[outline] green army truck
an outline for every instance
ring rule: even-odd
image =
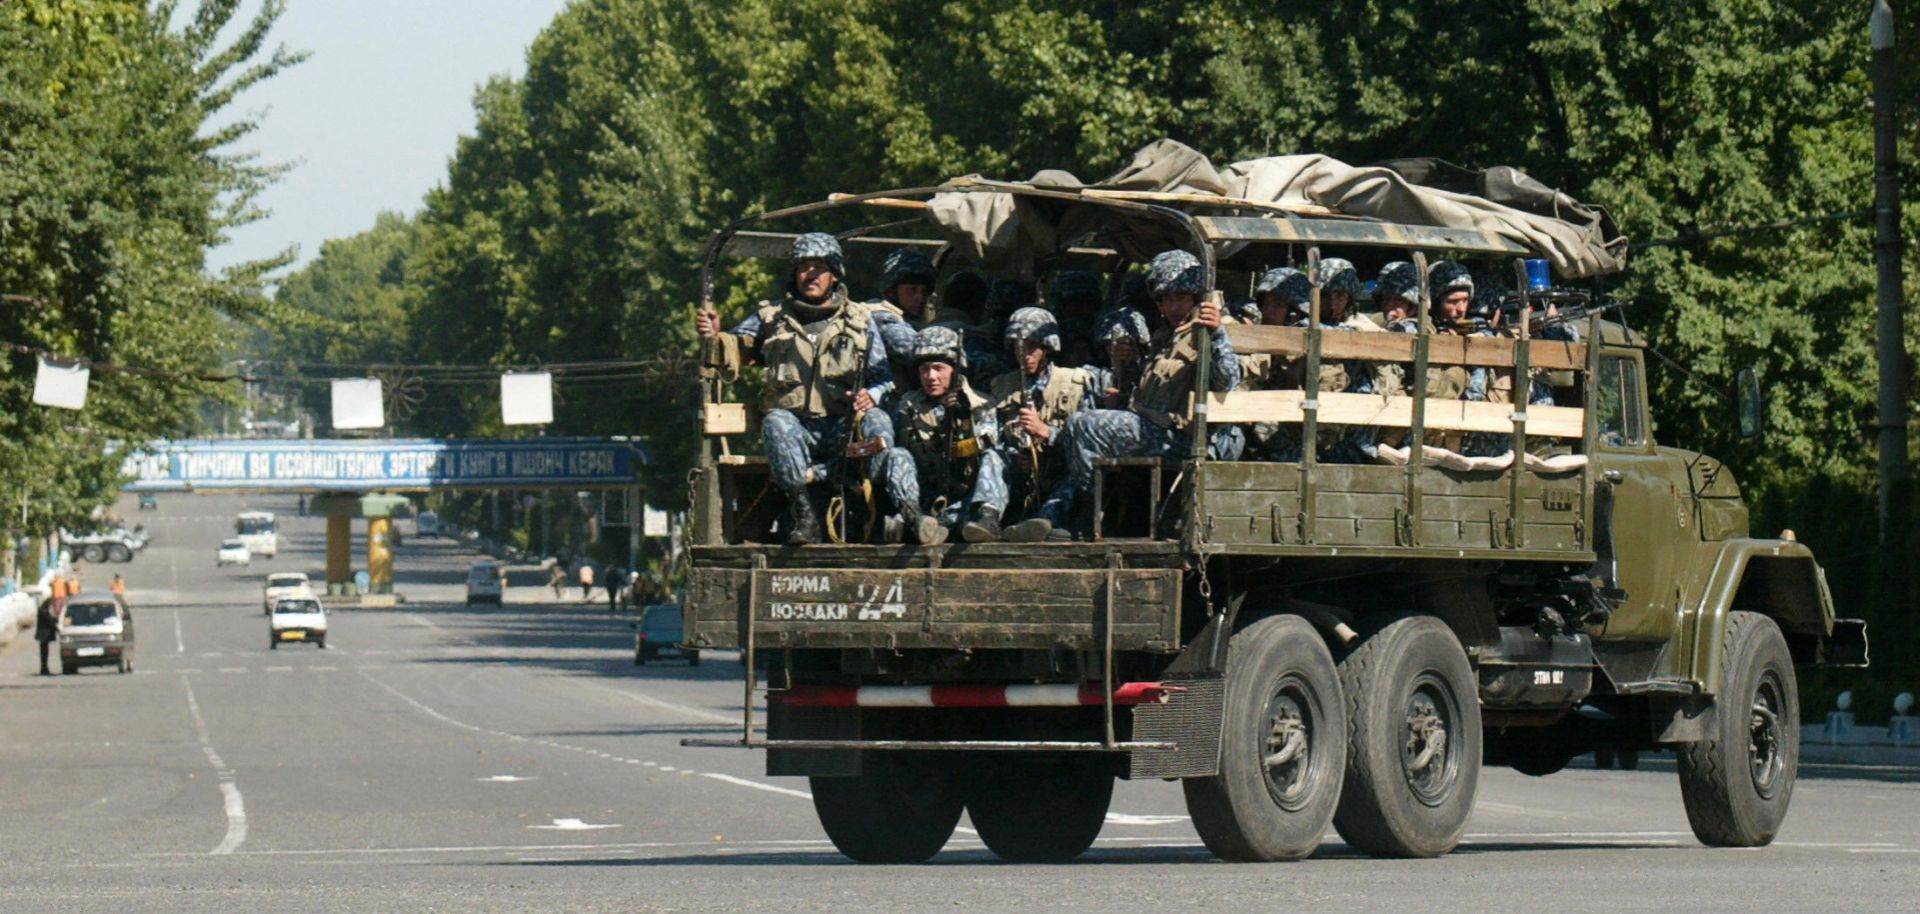
[[[1180,780],[1198,836],[1222,859],[1299,859],[1315,850],[1329,821],[1348,845],[1378,856],[1440,856],[1460,842],[1483,764],[1546,776],[1581,754],[1674,750],[1691,827],[1708,846],[1764,846],[1780,827],[1794,789],[1800,734],[1796,666],[1865,664],[1864,625],[1836,617],[1820,565],[1801,543],[1753,535],[1735,475],[1713,457],[1656,443],[1650,416],[1644,339],[1593,309],[1579,324],[1582,342],[1435,333],[1370,333],[1234,323],[1223,328],[1241,356],[1305,360],[1308,379],[1329,359],[1399,364],[1415,380],[1455,365],[1553,384],[1554,406],[1441,399],[1414,382],[1400,395],[1274,390],[1215,392],[1190,405],[1191,451],[1170,459],[1103,460],[1083,508],[1090,533],[1070,542],[889,545],[864,541],[853,522],[835,544],[788,547],[778,527],[782,496],[770,484],[744,382],[707,367],[684,618],[688,647],[741,649],[746,670],[741,734],[686,743],[765,749],[769,775],[807,776],[823,829],[843,853],[862,862],[920,862],[944,846],[964,809],[990,851],[1011,861],[1069,860],[1096,840],[1117,778]],[[706,257],[706,307],[723,257],[783,257],[793,235],[769,230],[768,221],[834,226],[856,260],[899,247],[922,249],[942,264],[1021,265],[1119,272],[1173,246],[1198,255],[1210,281],[1337,253],[1357,261],[1467,259],[1509,270],[1531,257],[1582,276],[1564,250],[1482,222],[1414,225],[1331,207],[1180,192],[963,179],[932,187],[853,195],[747,218],[715,233]],[[1209,426],[1297,423],[1306,442],[1330,427],[1379,427],[1402,460],[1364,465],[1321,464],[1309,446],[1298,463],[1208,460]],[[1510,437],[1507,456],[1471,458],[1437,444],[1450,434]],[[1758,383],[1743,375],[1742,424],[1759,421]]]

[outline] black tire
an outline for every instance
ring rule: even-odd
[[[983,842],[997,857],[1014,862],[1053,863],[1070,861],[1089,849],[1101,830],[1111,801],[1115,775],[1106,758],[1071,757],[1052,759],[1001,759],[990,775],[975,786],[967,802],[968,813]]]
[[[77,671],[77,666],[73,664],[62,663],[62,675],[74,675]]]
[[[277,650],[279,643],[279,639],[276,637],[270,636],[270,649]]]
[[[846,856],[860,863],[892,864],[925,862],[941,849],[953,833],[964,804],[953,763],[936,752],[866,752],[861,775],[849,777],[810,777],[810,784],[818,819],[832,843]]]
[[[1772,841],[1785,818],[1796,777],[1801,734],[1796,675],[1786,643],[1775,621],[1755,613],[1736,611],[1728,614],[1724,639],[1725,649],[1723,689],[1716,700],[1714,727],[1710,738],[1678,747],[1678,770],[1686,812],[1697,839],[1709,846],[1741,847],[1764,846]]]
[[[1565,769],[1575,757],[1575,751],[1566,741],[1545,730],[1535,728],[1511,729],[1488,737],[1492,751],[1482,760],[1487,764],[1505,764],[1519,773],[1532,777],[1545,777]]]
[[[81,551],[82,558],[89,563],[102,563],[105,559],[106,553],[104,547],[99,544],[88,544]]]
[[[1183,788],[1190,817],[1204,844],[1217,856],[1228,861],[1268,861],[1306,858],[1318,847],[1338,803],[1347,756],[1347,713],[1338,671],[1325,642],[1309,623],[1296,616],[1274,616],[1255,621],[1233,635],[1229,651],[1219,772],[1216,776],[1184,779]]]
[[[1483,752],[1483,734],[1476,682],[1461,644],[1443,622],[1430,616],[1410,616],[1391,622],[1360,644],[1339,665],[1347,703],[1349,742],[1345,780],[1333,824],[1346,843],[1377,857],[1436,857],[1457,847],[1472,809]]]
[[[123,658],[118,661],[117,669],[120,674],[128,674],[132,670],[129,662]]]
[[[1616,751],[1611,749],[1602,749],[1594,751],[1594,765],[1597,770],[1608,770],[1615,767],[1617,759]]]
[[[700,664],[700,656],[698,650],[691,650],[689,653],[689,667],[698,667]]]
[[[1635,750],[1622,750],[1617,754],[1616,767],[1620,770],[1632,771],[1637,770],[1639,762],[1639,753]]]
[[[126,563],[131,561],[133,557],[133,552],[127,545],[117,543],[106,546],[106,557],[108,561],[119,563]]]

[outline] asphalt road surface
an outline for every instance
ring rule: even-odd
[[[1332,837],[1313,860],[1291,865],[1230,865],[1211,860],[1187,822],[1177,784],[1121,782],[1097,846],[1072,866],[999,864],[965,827],[928,866],[866,868],[839,857],[818,829],[804,779],[770,779],[749,751],[681,748],[680,738],[737,728],[740,668],[735,655],[711,654],[702,666],[632,663],[630,618],[554,599],[536,570],[515,573],[504,609],[462,606],[462,579],[473,554],[445,541],[407,539],[396,561],[404,607],[337,610],[325,652],[302,644],[269,651],[259,589],[268,570],[322,571],[323,520],[293,516],[293,499],[162,495],[159,513],[121,509],[150,527],[154,544],[130,565],[84,567],[90,587],[118,569],[128,579],[139,644],[132,676],[94,668],[76,676],[36,677],[30,638],[0,651],[0,911],[765,911],[1286,909],[1351,911],[1914,910],[1920,899],[1920,790],[1912,770],[1822,767],[1803,772],[1786,829],[1771,848],[1706,850],[1690,835],[1669,761],[1651,757],[1636,772],[1572,770],[1541,780],[1488,769],[1464,847],[1444,860],[1382,862],[1355,854]],[[215,569],[213,550],[243,506],[278,511],[286,543],[279,557],[244,568]]]

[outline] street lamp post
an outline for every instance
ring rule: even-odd
[[[1878,426],[1879,535],[1881,543],[1889,542],[1892,525],[1906,522],[1896,503],[1896,492],[1904,491],[1908,467],[1906,416],[1907,384],[1904,343],[1896,133],[1896,102],[1897,86],[1894,17],[1887,0],[1875,0],[1870,16],[1871,70],[1875,140],[1875,194],[1877,289]]]

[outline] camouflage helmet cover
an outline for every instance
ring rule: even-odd
[[[1256,296],[1272,293],[1278,295],[1283,303],[1290,307],[1303,309],[1310,299],[1311,284],[1305,274],[1299,270],[1291,267],[1276,267],[1263,274],[1255,287]]]
[[[889,293],[902,283],[917,283],[932,286],[937,272],[933,263],[924,253],[906,248],[897,248],[887,254],[883,264],[882,288]]]
[[[1062,347],[1058,324],[1053,314],[1043,308],[1030,306],[1017,309],[1008,319],[1004,334],[1004,340],[1010,346],[1015,343],[1037,345],[1053,353],[1059,352]]]
[[[1149,265],[1148,279],[1150,293],[1155,299],[1172,294],[1186,294],[1201,295],[1205,293],[1201,262],[1192,254],[1183,250],[1176,249],[1163,252],[1153,258]]]
[[[1456,261],[1445,260],[1434,263],[1429,269],[1429,285],[1431,294],[1437,299],[1455,291],[1466,291],[1470,293],[1474,290],[1474,282],[1466,266]]]
[[[1418,271],[1412,262],[1404,261],[1394,261],[1385,265],[1378,275],[1375,294],[1377,301],[1392,297],[1399,297],[1417,305],[1420,297],[1419,290],[1420,285]]]
[[[1077,299],[1085,299],[1093,301],[1096,307],[1102,295],[1099,281],[1095,274],[1085,270],[1061,270],[1054,275],[1048,291],[1049,304],[1057,304]]]
[[[1330,257],[1319,260],[1317,277],[1323,292],[1344,292],[1351,296],[1360,293],[1361,284],[1356,270],[1352,262],[1343,258]]]
[[[913,348],[913,361],[916,366],[929,361],[944,361],[963,371],[966,366],[964,343],[960,333],[951,327],[943,325],[933,325],[920,330],[915,336]]]
[[[1241,299],[1230,303],[1227,310],[1234,320],[1247,324],[1262,324],[1262,315],[1257,302],[1249,299]]]
[[[1148,341],[1151,334],[1145,315],[1135,308],[1124,307],[1111,310],[1101,316],[1097,338],[1100,343],[1107,344],[1124,341],[1130,342],[1137,346],[1144,346]]]
[[[837,237],[823,232],[808,232],[795,237],[790,249],[789,260],[795,266],[806,260],[814,259],[826,261],[836,278],[844,280],[846,275],[843,252]]]

